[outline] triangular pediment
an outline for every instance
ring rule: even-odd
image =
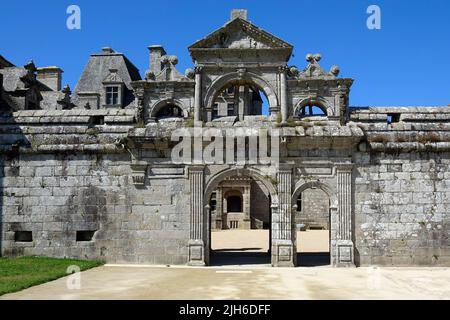
[[[277,37],[259,28],[246,20],[240,18],[236,18],[226,24],[226,25],[210,34],[201,40],[198,41],[189,47],[190,50],[195,49],[274,49],[279,48],[288,49],[292,49],[293,46]]]

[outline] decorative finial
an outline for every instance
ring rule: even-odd
[[[145,79],[149,81],[149,80],[153,80],[155,79],[155,75],[153,71],[147,70],[145,74]]]
[[[67,94],[71,94],[71,90],[69,85],[67,84],[66,84],[62,91],[63,93]]]
[[[339,75],[340,71],[340,67],[338,66],[332,66],[332,69],[331,67],[330,73],[337,77]]]
[[[306,61],[310,63],[315,63],[319,62],[322,58],[321,54],[307,54],[306,57]]]
[[[185,75],[186,77],[190,79],[193,79],[195,76],[195,70],[191,69],[193,68],[188,68],[187,70],[186,68]]]
[[[24,68],[34,73],[37,69],[33,61],[34,60],[30,60],[27,64],[24,65]]]

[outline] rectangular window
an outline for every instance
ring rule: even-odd
[[[15,242],[32,242],[33,240],[32,236],[32,232],[30,231],[16,231],[14,235]]]
[[[235,91],[235,87],[233,86],[231,86],[227,88],[227,93],[229,94],[233,94]]]
[[[235,107],[234,103],[230,103],[229,105],[228,103],[227,110],[227,115],[230,116],[235,116]]]
[[[301,192],[297,199],[297,212],[301,212],[302,210],[302,195]]]
[[[239,227],[239,222],[237,221],[230,221],[230,229],[238,229]]]
[[[219,117],[218,114],[218,104],[216,104],[218,103],[214,104],[212,111],[212,118],[213,120],[218,118]]]
[[[87,242],[92,241],[94,235],[96,231],[77,231],[76,236],[76,241],[79,242]]]
[[[214,193],[211,195],[210,208],[211,212],[216,210],[217,206],[216,193]]]
[[[388,114],[387,117],[387,123],[389,124],[396,123],[400,122],[400,118],[401,114],[397,113],[391,113],[393,114]]]
[[[106,104],[109,105],[118,105],[119,103],[119,88],[115,86],[109,86],[111,87],[106,87]]]

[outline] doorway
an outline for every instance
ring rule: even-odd
[[[331,262],[331,256],[330,252],[331,244],[331,237],[330,200],[326,192],[317,187],[311,187],[304,190],[297,195],[295,206],[296,210],[295,215],[295,219],[297,235],[297,264],[301,267],[330,266]]]
[[[247,265],[270,266],[271,262],[270,250],[271,242],[270,228],[271,224],[271,198],[268,190],[263,183],[248,176],[231,176],[220,182],[212,193],[210,199],[210,266],[238,266]]]

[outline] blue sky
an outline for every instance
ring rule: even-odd
[[[22,65],[32,58],[38,66],[57,65],[65,71],[63,81],[74,87],[91,53],[99,52],[102,46],[111,46],[117,51],[125,53],[143,75],[148,66],[148,44],[162,44],[168,53],[179,56],[178,68],[182,72],[193,65],[186,47],[223,25],[228,19],[232,8],[246,8],[249,12],[249,21],[294,45],[294,56],[289,63],[303,69],[306,63],[304,58],[307,53],[319,53],[323,55],[322,66],[328,70],[334,63],[341,67],[341,76],[355,78],[350,104],[359,106],[376,105],[450,105],[450,0],[411,1],[405,0],[348,0],[344,1],[326,0],[265,1],[261,0],[193,1],[136,1],[70,0],[10,1],[3,0],[0,13],[0,53],[15,64]],[[81,7],[82,30],[71,30],[66,29],[66,9],[71,3]],[[372,4],[380,5],[382,12],[382,30],[370,30],[366,27],[367,7]]]

